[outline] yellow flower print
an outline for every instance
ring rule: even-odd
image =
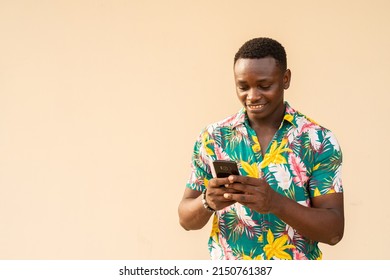
[[[319,163],[313,167],[313,171],[315,171],[319,168],[321,164]]]
[[[208,188],[209,182],[209,180],[205,178],[204,179],[204,184],[206,188]]]
[[[256,153],[260,152],[261,149],[260,144],[257,137],[256,136],[252,136],[252,139],[254,143],[252,146],[252,149],[254,153]]]
[[[281,155],[285,151],[289,152],[293,151],[291,149],[286,147],[287,143],[287,138],[283,138],[279,146],[277,146],[277,140],[273,141],[272,146],[271,144],[270,151],[266,154],[265,154],[264,158],[261,164],[261,168],[263,168],[267,166],[271,163],[278,164],[283,164],[287,163],[287,162],[286,158]]]
[[[316,188],[314,192],[314,197],[320,196],[321,194],[318,188]]]
[[[262,256],[260,255],[258,255],[254,257],[247,255],[243,254],[242,256],[242,260],[263,260]]]
[[[293,115],[287,114],[284,116],[284,119],[290,122],[291,123],[292,122],[294,118]]]
[[[218,219],[217,215],[214,215],[213,220],[211,234],[210,234],[212,238],[217,238],[219,232],[220,232],[218,224]]]
[[[264,240],[262,233],[260,236],[259,234],[258,241],[259,243],[263,243],[263,239]]]
[[[290,260],[293,258],[286,252],[284,251],[287,249],[292,249],[296,247],[293,245],[284,245],[286,244],[288,240],[288,236],[287,235],[283,235],[280,237],[274,240],[274,236],[271,230],[268,230],[267,234],[267,238],[268,244],[264,246],[264,250],[266,254],[268,260],[269,260],[273,257],[276,257],[280,259],[285,259]]]
[[[214,155],[214,153],[212,149],[207,146],[207,145],[216,142],[212,139],[209,139],[209,134],[208,132],[204,132],[202,135],[202,140],[205,151],[206,149],[207,154],[211,156],[212,155]]]
[[[258,178],[259,178],[259,171],[258,167],[256,163],[249,164],[249,163],[244,161],[240,161],[242,167],[248,175],[249,177]]]

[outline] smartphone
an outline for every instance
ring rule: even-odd
[[[235,161],[225,160],[217,160],[213,161],[213,176],[219,178],[224,178],[229,176],[230,175],[239,175],[239,171],[237,163]]]

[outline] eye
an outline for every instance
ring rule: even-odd
[[[271,85],[260,85],[257,87],[261,90],[269,90],[271,87]]]
[[[238,85],[238,87],[237,88],[241,91],[247,91],[249,89],[248,86],[242,85]]]

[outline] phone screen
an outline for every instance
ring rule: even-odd
[[[230,175],[239,175],[239,170],[236,162],[235,161],[223,160],[215,160],[217,161],[213,161],[213,165],[214,171],[213,173],[214,177],[220,178],[224,178],[229,176]]]

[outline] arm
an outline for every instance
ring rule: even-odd
[[[231,183],[228,187],[245,193],[241,194],[234,194],[230,193],[223,195],[227,199],[233,199],[257,212],[274,214],[309,239],[333,245],[337,244],[342,238],[344,230],[344,220],[343,193],[328,194],[312,198],[312,207],[306,207],[298,203],[293,200],[278,193],[273,190],[264,179],[260,179],[241,176],[230,176],[229,179]]]
[[[204,208],[201,199],[201,192],[186,188],[182,199],[178,207],[179,219],[180,224],[184,229],[189,230],[195,230],[203,228],[207,223],[211,217],[212,213]]]
[[[201,192],[186,188],[182,199],[179,205],[178,209],[179,217],[179,221],[182,227],[187,230],[195,230],[203,228],[207,223],[213,213],[204,208],[202,201],[202,197]],[[232,189],[221,188],[220,186],[229,183],[228,178],[214,178],[209,181],[206,194],[206,201],[213,209],[218,210],[222,209],[236,202],[229,199],[224,198],[224,193],[236,193],[236,191]]]
[[[312,207],[305,207],[292,200],[277,193],[276,194],[275,199],[270,211],[288,224],[290,225],[307,238],[332,245],[337,244],[342,239],[344,230],[343,194],[341,193],[328,194],[312,198]]]

